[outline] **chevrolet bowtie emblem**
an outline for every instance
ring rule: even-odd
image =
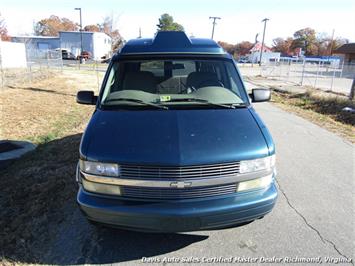
[[[191,187],[192,183],[190,182],[176,181],[178,182],[172,182],[170,183],[170,187],[177,188],[184,188]]]

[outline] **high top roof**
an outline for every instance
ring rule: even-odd
[[[154,38],[147,38],[133,39],[127,42],[121,50],[119,54],[160,54],[164,53],[183,54],[225,54],[222,48],[214,41],[210,39],[194,38],[188,38],[184,32],[172,31],[159,31]]]

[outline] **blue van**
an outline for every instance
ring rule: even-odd
[[[188,38],[184,32],[158,32],[153,39],[131,39],[111,60],[99,94],[95,96],[92,91],[78,91],[77,103],[97,105],[81,141],[80,154],[76,177],[79,187],[77,201],[83,213],[91,221],[130,230],[164,232],[178,232],[232,227],[261,218],[272,210],[277,197],[275,182],[275,147],[269,132],[250,103],[270,100],[270,89],[255,89],[248,95],[237,67],[232,57],[211,39]]]

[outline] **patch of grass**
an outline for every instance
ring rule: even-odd
[[[33,141],[37,144],[41,144],[62,136],[73,128],[75,128],[85,124],[93,110],[93,106],[88,106],[78,105],[75,100],[75,96],[78,90],[91,87],[91,84],[97,84],[97,80],[96,75],[90,75],[73,72],[69,75],[61,76],[54,76],[48,79],[24,86],[14,86],[0,92],[0,103],[1,109],[0,118],[0,139],[23,140]]]
[[[63,210],[69,206],[71,210],[76,208],[75,197],[77,186],[75,180],[76,165],[79,157],[78,151],[81,135],[94,109],[93,106],[78,105],[75,100],[77,90],[93,87],[97,84],[97,75],[77,73],[73,71],[63,76],[55,76],[45,80],[19,87],[14,86],[0,92],[1,117],[0,122],[0,139],[29,140],[39,145],[36,150],[27,154],[0,171],[0,206],[1,210],[0,231],[0,264],[15,264],[19,261],[29,261],[35,263],[37,259],[51,248],[50,244],[51,236],[61,222],[66,218],[63,214]]]
[[[83,113],[81,109],[76,106],[72,106],[71,112],[68,114],[61,115],[55,122],[50,125],[51,131],[43,135],[36,136],[26,138],[33,142],[37,144],[37,145],[44,144],[64,136],[73,129],[74,129],[82,125],[83,121],[87,121],[87,113]]]
[[[68,204],[75,208],[75,196],[77,188],[75,181],[75,171],[78,158],[78,147],[80,142],[81,134],[74,134],[39,145],[37,149],[11,164],[5,171],[1,171],[0,185],[2,189],[0,193],[0,204],[2,211],[2,217],[0,220],[0,242],[1,252],[4,261],[0,261],[0,265],[6,262],[10,264],[17,261],[30,261],[34,262],[47,251],[51,248],[48,244],[51,238],[51,232],[50,228],[57,227],[65,218],[62,211]]]
[[[39,144],[44,144],[49,142],[57,138],[57,135],[54,133],[51,132],[45,135],[38,136],[34,138],[33,138],[32,142]]]
[[[346,112],[342,110],[345,107],[350,107],[355,109],[355,102],[343,96],[330,94],[314,90],[309,90],[304,93],[291,93],[274,89],[273,94],[272,101],[277,105],[285,110],[293,112],[305,118],[338,134],[354,143],[355,143],[355,113]]]

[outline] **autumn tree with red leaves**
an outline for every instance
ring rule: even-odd
[[[249,53],[250,49],[255,45],[253,43],[246,41],[241,42],[236,44],[230,44],[226,42],[218,42],[219,45],[227,52],[232,55],[236,58],[241,57],[239,56],[244,56]]]
[[[100,25],[96,24],[97,25],[93,24],[91,25],[86,25],[83,29],[83,31],[94,32],[100,32]]]
[[[10,41],[11,39],[11,38],[8,34],[7,28],[5,22],[5,20],[0,17],[0,39],[3,41]]]
[[[57,16],[53,15],[52,14],[49,18],[43,19],[37,22],[34,26],[34,31],[36,35],[45,36],[57,36],[59,35],[59,31],[75,31],[79,29],[78,25],[74,22],[67,18],[61,18]]]

